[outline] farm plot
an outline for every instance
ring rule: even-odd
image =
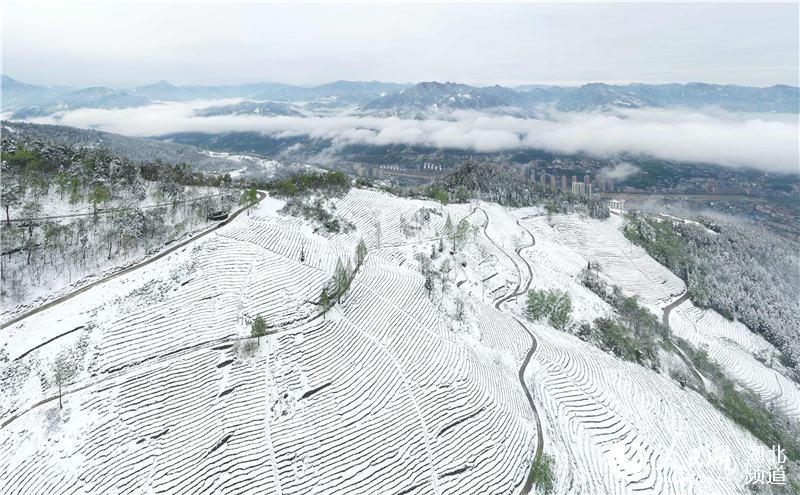
[[[653,260],[642,248],[634,245],[625,238],[620,229],[622,220],[617,215],[603,221],[572,215],[554,215],[552,219],[553,225],[551,238],[560,244],[570,247],[584,258],[584,266],[589,262],[598,262],[603,272],[617,285],[621,286],[625,291],[639,295],[643,302],[659,310],[685,291],[685,283],[662,265]]]
[[[384,247],[401,245],[420,240],[435,240],[444,232],[448,213],[454,225],[471,212],[468,204],[453,204],[444,206],[432,201],[404,199],[383,192],[361,189],[352,189],[345,197],[335,203],[337,213],[354,224],[358,233],[365,241],[369,247]],[[428,221],[415,222],[415,217],[421,209],[429,210]],[[404,230],[412,234],[407,236]]]
[[[522,483],[530,465],[537,432],[517,379],[515,349],[502,334],[514,335],[489,307],[474,318],[484,321],[480,341],[451,332],[447,319],[426,297],[420,274],[371,254],[353,282],[349,295],[324,318],[318,317],[313,302],[338,259],[352,253],[352,236],[320,237],[304,224],[256,214],[239,218],[186,252],[154,262],[148,269],[167,275],[147,283],[126,285],[135,273],[113,280],[105,290],[94,289],[73,299],[79,313],[57,305],[36,316],[52,324],[54,336],[83,323],[90,342],[78,376],[66,386],[61,410],[52,387],[27,391],[0,420],[0,493],[203,492],[249,493],[255,490],[267,493],[510,493]],[[274,334],[246,344],[247,321],[257,314],[264,315]],[[30,377],[49,373],[41,348],[25,356]],[[16,349],[47,342],[23,337],[23,322],[9,328]],[[46,346],[69,346],[72,340],[57,338]]]
[[[544,326],[536,326],[535,330],[539,344],[527,376],[540,405],[545,441],[559,462],[556,477],[558,484],[555,492],[584,493],[746,493],[744,476],[748,468],[749,456],[760,448],[756,439],[724,417],[699,394],[681,388],[670,379],[634,364],[621,361],[572,336]]]
[[[669,323],[674,334],[689,341],[696,349],[705,348],[711,359],[721,365],[726,374],[756,392],[765,403],[774,405],[776,409],[800,422],[800,385],[781,374],[778,370],[783,368],[772,356],[778,350],[761,336],[752,332],[742,323],[729,321],[713,310],[705,310],[695,307],[690,301],[686,301],[671,311]],[[770,363],[771,367],[765,366],[766,361]],[[764,362],[755,357],[760,356]]]

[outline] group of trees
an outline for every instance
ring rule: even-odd
[[[126,259],[130,256],[145,253],[202,225],[209,210],[234,201],[230,189],[218,189],[214,195],[186,200],[186,184],[207,182],[206,178],[190,171],[186,166],[155,163],[136,164],[101,149],[79,149],[39,142],[18,143],[7,136],[2,142],[2,191],[0,201],[7,214],[1,226],[2,255],[0,262],[3,272],[2,297],[7,302],[20,303],[36,287],[54,288],[61,284],[67,284],[107,265],[110,260]],[[48,219],[44,206],[69,201],[71,208],[90,207],[90,214]],[[141,206],[148,196],[161,206]]]
[[[560,329],[564,329],[571,320],[572,308],[571,298],[568,293],[558,289],[542,290],[531,289],[527,294],[526,313],[532,320],[538,320],[545,318],[554,327]]]
[[[800,307],[797,303],[797,295],[800,291],[800,260],[797,256],[796,243],[754,224],[742,222],[737,224],[699,217],[699,223],[669,220],[635,212],[628,215],[624,233],[629,240],[647,250],[650,255],[684,280],[687,285],[692,302],[701,307],[711,308],[730,319],[737,319],[754,331],[761,333],[781,351],[787,364],[799,372],[800,354]]]
[[[335,215],[325,207],[325,203],[321,197],[313,198],[299,196],[288,198],[282,210],[285,213],[302,217],[315,222],[323,229],[327,232],[331,233],[348,232],[356,228],[352,223]]]
[[[320,311],[324,314],[334,304],[341,301],[348,291],[355,276],[362,266],[366,258],[368,251],[365,243],[362,238],[356,246],[355,255],[355,268],[349,258],[344,264],[339,258],[331,278],[322,289],[319,302]]]
[[[242,191],[239,200],[239,205],[247,205],[247,214],[250,215],[250,207],[255,204],[258,200],[258,192],[255,187],[251,187]]]
[[[601,348],[611,351],[620,358],[638,363],[653,369],[659,369],[658,348],[662,347],[666,349],[672,349],[669,328],[662,324],[659,318],[647,309],[641,306],[635,296],[625,296],[619,286],[609,286],[599,275],[599,266],[591,264],[583,270],[580,277],[582,284],[606,301],[616,312],[619,318],[597,318],[591,328],[584,327],[578,334],[582,338],[595,340]]]
[[[421,186],[409,186],[387,185],[360,178],[355,181],[357,186],[376,187],[399,197],[429,198],[444,205],[450,202],[465,203],[472,199],[489,201],[512,207],[534,206],[545,204],[550,213],[582,213],[598,219],[608,218],[610,213],[606,203],[597,197],[573,194],[569,192],[555,192],[543,190],[536,185],[521,179],[509,166],[493,163],[481,163],[468,159],[461,165],[455,168],[429,185]]]
[[[290,197],[306,195],[312,192],[319,192],[328,197],[337,196],[346,194],[351,185],[349,177],[342,172],[326,171],[325,172],[303,173],[297,173],[288,178],[257,182],[258,188],[268,190],[272,194],[276,196]]]
[[[451,217],[448,213],[444,229],[444,234],[448,236],[452,242],[452,251],[455,253],[466,238],[471,226],[468,220],[462,219],[455,227]]]

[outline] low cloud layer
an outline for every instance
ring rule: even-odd
[[[602,168],[599,172],[600,175],[616,180],[623,180],[637,173],[640,169],[636,166],[628,162],[623,161],[615,164],[612,166]]]
[[[563,153],[586,153],[601,157],[613,157],[621,154],[650,156],[670,160],[711,163],[733,167],[752,167],[773,172],[799,172],[800,126],[796,115],[745,115],[714,111],[705,112],[657,109],[626,110],[609,113],[552,113],[548,119],[528,119],[471,112],[456,112],[447,119],[416,120],[393,117],[378,117],[347,115],[322,117],[267,117],[252,115],[196,117],[194,111],[220,102],[197,102],[165,103],[136,108],[116,109],[82,109],[66,112],[55,117],[35,119],[38,123],[49,123],[96,129],[133,136],[152,136],[180,132],[221,132],[254,131],[280,137],[305,136],[332,140],[336,144],[402,144],[464,149],[486,152],[533,148]]]

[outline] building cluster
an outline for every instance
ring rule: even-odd
[[[524,178],[543,190],[554,192],[568,192],[579,195],[590,195],[600,192],[614,192],[615,188],[613,179],[598,174],[593,176],[588,175],[584,175],[582,179],[575,175],[572,176],[551,174],[543,171],[539,172],[535,168],[529,167],[524,170]]]
[[[609,209],[614,212],[619,213],[623,213],[626,211],[625,204],[625,199],[610,199],[608,202]]]
[[[734,183],[723,181],[719,181],[707,180],[703,186],[703,191],[712,194],[749,194],[750,190],[747,188]]]
[[[448,170],[444,165],[427,162],[411,167],[398,164],[389,164],[371,165],[355,162],[350,164],[354,175],[360,177],[377,178],[379,179],[398,176],[425,179],[425,178],[432,179],[442,175]]]

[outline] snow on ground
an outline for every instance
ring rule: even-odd
[[[765,403],[773,404],[775,408],[790,417],[800,420],[800,385],[785,376],[788,371],[773,357],[777,352],[776,348],[761,336],[750,331],[743,323],[730,321],[714,311],[697,308],[689,301],[685,301],[670,313],[670,326],[674,334],[689,341],[694,347],[706,349],[710,358],[720,364],[726,373],[758,394]]]
[[[37,192],[36,200],[42,207],[36,218],[55,216],[78,215],[85,215],[92,214],[94,210],[92,203],[83,198],[77,203],[70,203],[68,193],[62,194],[53,185],[44,196]],[[141,200],[132,196],[126,196],[115,198],[106,204],[98,205],[98,209],[103,210],[117,208],[132,202],[141,208],[150,208],[159,205],[171,205],[171,200],[160,198],[156,193],[157,185],[152,182],[145,182],[146,196]],[[220,195],[218,188],[203,186],[186,186],[177,201],[190,201],[210,197],[216,197]],[[26,202],[31,199],[32,193],[29,192],[25,199],[18,204],[9,207],[9,215],[11,219],[23,218],[23,208]]]
[[[565,266],[564,271],[575,276],[588,261],[599,261],[602,273],[626,292],[637,295],[660,318],[662,309],[685,291],[683,282],[639,248],[628,241],[621,232],[622,218],[615,216],[603,221],[571,215],[557,215],[552,217],[553,227],[548,226],[546,216],[523,220],[523,225],[530,226],[537,238],[537,244],[548,245],[549,239],[555,239],[558,250],[556,256],[562,265],[572,258],[580,261],[571,269]],[[800,385],[785,376],[785,369],[771,357],[778,352],[774,346],[742,324],[728,321],[713,310],[701,310],[688,301],[673,310],[670,315],[670,325],[674,334],[688,341],[697,349],[706,347],[711,358],[721,364],[728,375],[757,392],[764,401],[773,403],[783,412],[791,417],[800,419]],[[561,243],[570,246],[574,251],[565,251]],[[769,367],[762,361],[771,362]]]
[[[534,391],[545,435],[545,450],[556,457],[558,486],[555,493],[742,493],[751,454],[761,446],[757,439],[734,424],[696,392],[684,389],[666,376],[620,360],[568,334],[540,325],[532,326],[539,346],[525,376]],[[574,305],[574,320],[587,322],[612,313],[610,306],[575,280],[588,261],[598,261],[627,292],[650,297],[650,306],[658,312],[682,285],[674,276],[628,242],[619,231],[619,222],[594,226],[595,220],[558,218],[553,229],[537,210],[507,210],[497,205],[480,203],[480,209],[468,216],[469,222],[482,228],[488,218],[487,232],[493,243],[482,235],[470,239],[468,247],[459,251],[455,258],[466,262],[466,267],[457,267],[454,279],[463,282],[451,299],[466,294],[479,301],[472,306],[478,315],[493,308],[490,304],[519,286],[524,289],[529,281],[523,259],[531,265],[531,288],[558,288],[569,293]],[[478,322],[470,336],[520,363],[526,337],[510,317],[494,314]],[[405,264],[417,254],[428,254],[430,245],[408,242],[381,249]],[[492,338],[500,332],[481,332],[489,320],[505,325],[505,337],[498,342]],[[521,315],[525,292],[504,305]],[[565,224],[583,233],[567,243]],[[591,250],[585,231],[596,232],[595,244]],[[536,243],[530,247],[526,229],[535,235]]]
[[[178,252],[4,329],[0,366],[0,493],[168,492],[365,493],[518,493],[527,475],[540,433],[556,462],[557,493],[737,493],[743,490],[747,459],[759,443],[696,393],[651,370],[619,360],[568,333],[520,320],[527,288],[559,288],[571,294],[575,321],[590,321],[612,309],[575,280],[587,261],[598,261],[606,275],[658,311],[684,289],[680,281],[621,236],[618,220],[600,221],[556,215],[552,228],[539,209],[512,210],[486,203],[441,206],[429,201],[402,199],[381,192],[355,189],[335,203],[337,215],[357,225],[350,234],[317,234],[308,222],[279,214],[282,202],[270,198],[215,233]],[[314,302],[339,259],[350,257],[362,236],[370,250],[345,299],[322,319]],[[719,334],[737,341],[742,354],[764,351],[764,342],[747,337],[749,330],[693,317],[703,331],[673,322],[677,332],[709,340],[710,353],[741,362]],[[49,370],[55,355],[78,345],[84,350],[81,369],[68,386],[60,412]],[[440,272],[429,295],[419,265],[436,251],[448,214],[456,226],[463,218],[471,225],[466,240],[451,253],[451,242],[429,262]],[[543,431],[538,430],[517,375],[534,335],[537,347],[523,376],[534,397]],[[767,387],[765,374],[739,370],[766,395],[795,393],[784,383]],[[272,333],[255,345],[244,338],[255,315],[264,315]],[[430,213],[428,221],[412,221],[421,211]],[[672,312],[675,320],[690,310],[683,306]]]
[[[11,361],[3,366],[4,387],[15,379],[30,384],[13,395],[4,391],[0,457],[0,489],[3,493],[185,491],[306,493],[310,491],[364,493],[510,493],[523,482],[532,458],[537,431],[517,378],[513,358],[497,363],[492,349],[450,331],[447,322],[425,295],[420,274],[392,265],[380,256],[368,257],[346,299],[325,319],[317,318],[313,302],[339,257],[352,254],[355,245],[349,235],[330,238],[314,235],[303,221],[276,216],[274,203],[252,211],[190,248],[153,263],[144,271],[125,275],[6,329],[3,348]],[[18,359],[27,349],[84,324],[88,343],[80,374],[66,388],[63,411],[55,400],[35,405],[57,393],[47,380],[49,356],[74,344],[66,335]],[[263,338],[250,352],[241,349],[249,318],[261,313],[278,334]],[[503,332],[492,309],[486,308],[484,332]],[[299,261],[301,248],[305,250],[306,262]]]
[[[539,345],[527,373],[527,382],[531,384],[540,407],[547,448],[556,459],[556,493],[666,493],[673,494],[750,493],[744,488],[749,456],[759,449],[759,443],[753,436],[734,425],[700,395],[688,389],[682,389],[672,380],[633,363],[623,362],[572,336],[545,326],[536,326],[536,334]]]
[[[620,229],[623,219],[615,214],[603,221],[574,215],[554,215],[552,218],[553,228],[543,228],[538,230],[542,235],[551,239],[558,244],[567,246],[578,252],[585,261],[581,269],[590,261],[598,261],[602,272],[628,292],[638,295],[643,303],[657,312],[678,296],[684,293],[686,288],[682,280],[650,257],[645,250],[631,243],[625,238]]]

